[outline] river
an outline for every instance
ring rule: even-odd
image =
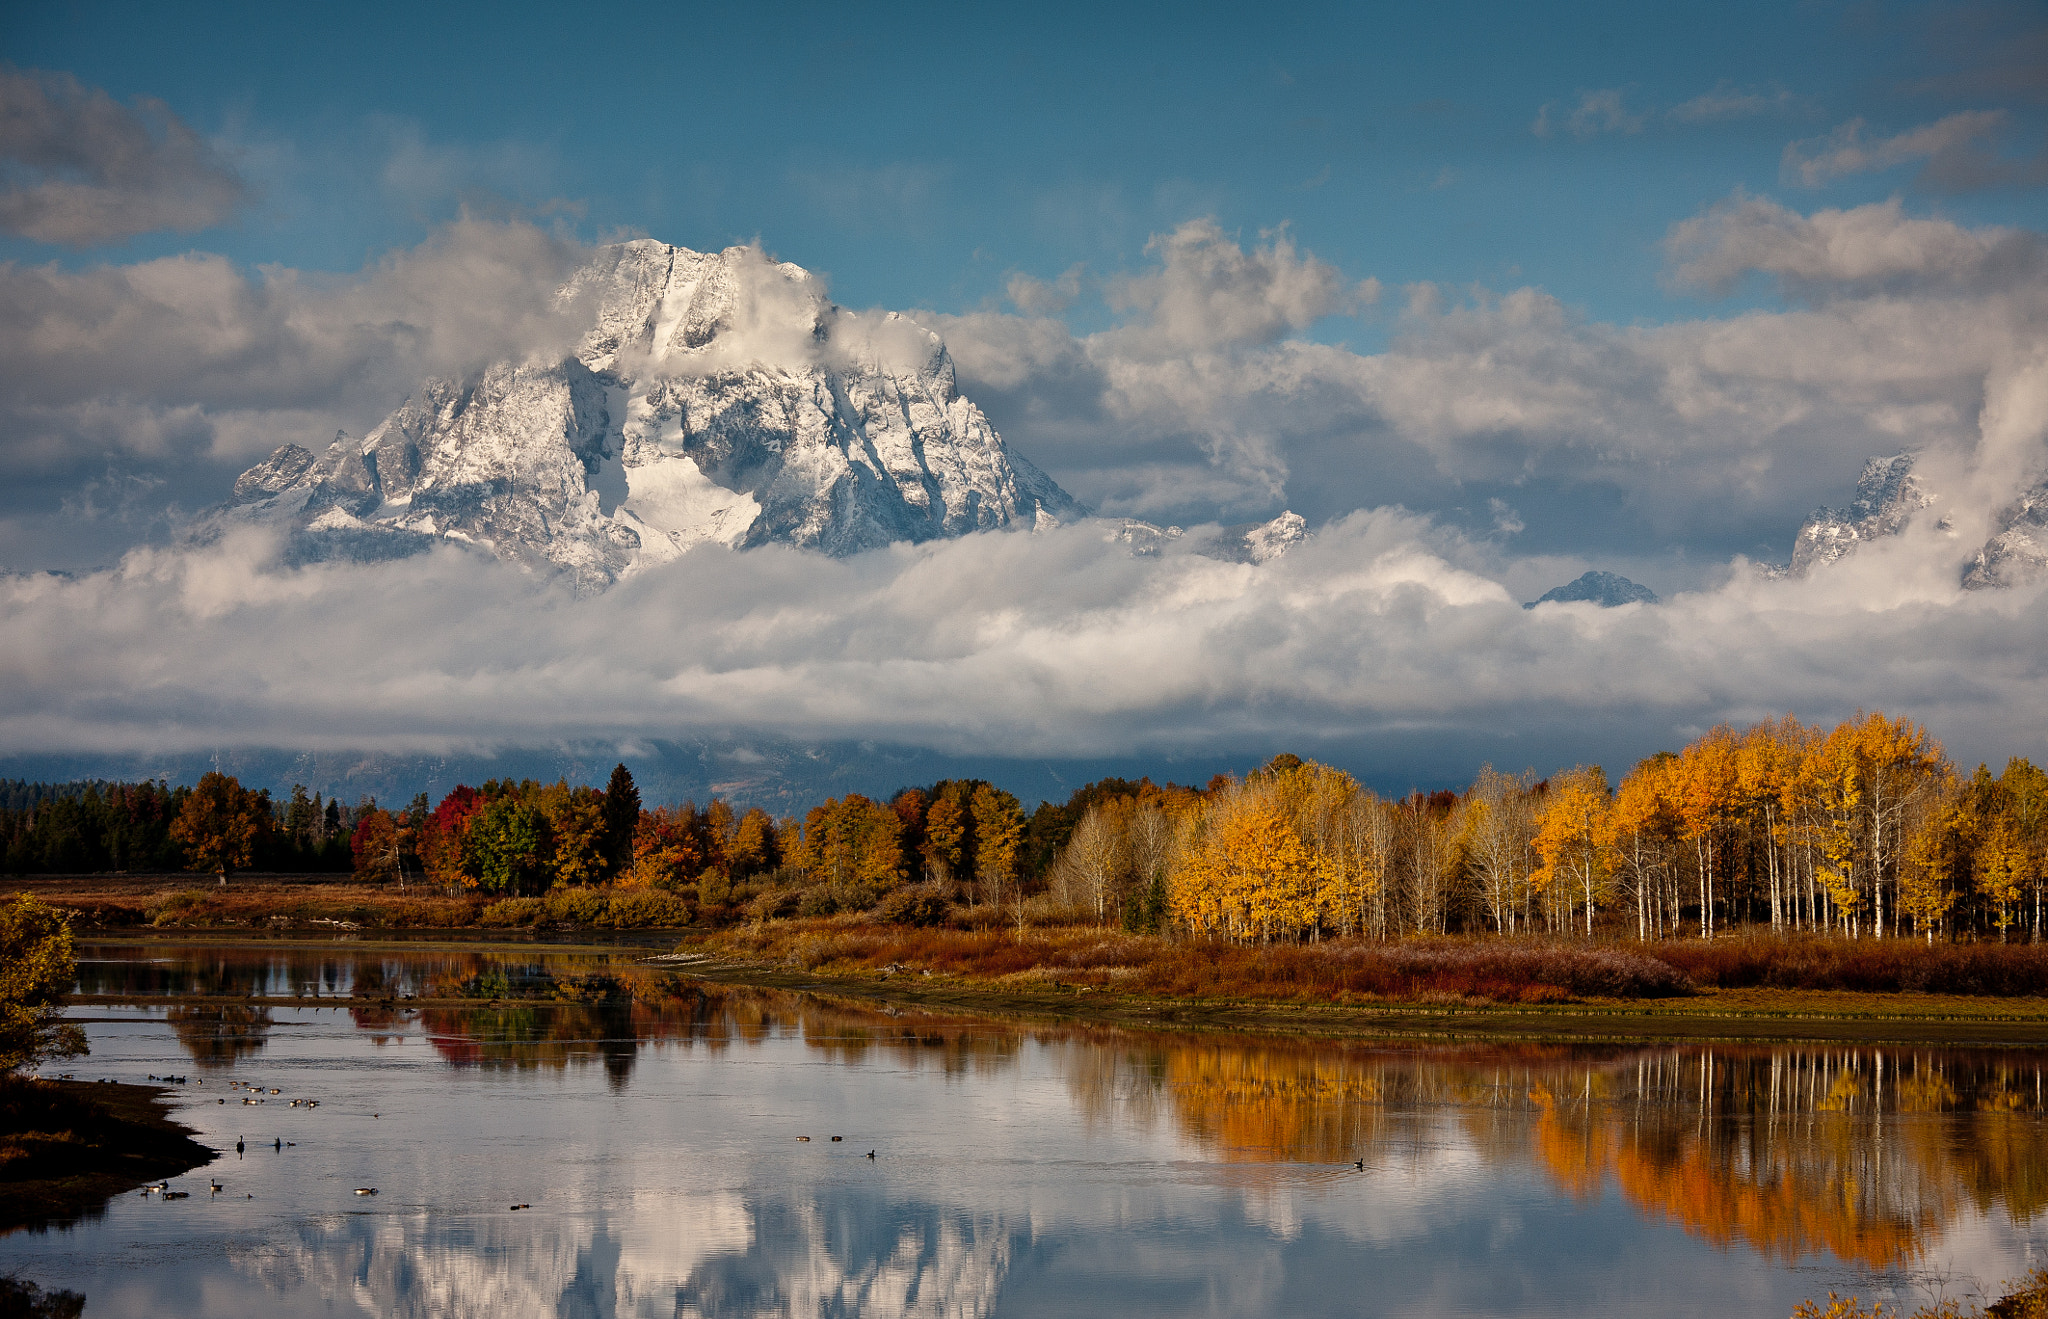
[[[1942,1049],[1355,1044],[1064,1027],[854,1007],[791,993],[720,986],[641,964],[526,949],[488,951],[82,946],[80,990],[139,1002],[73,1008],[93,1051],[68,1067],[81,1078],[181,1075],[179,1115],[224,1157],[173,1182],[189,1199],[128,1193],[95,1219],[0,1238],[0,1271],[85,1295],[87,1315],[666,1316],[1302,1315],[1781,1316],[1831,1288],[1919,1304],[1937,1295],[1972,1296],[2047,1259],[2048,1150],[2041,1053]]]

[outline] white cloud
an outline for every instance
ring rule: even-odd
[[[1256,568],[1179,553],[1135,560],[1089,523],[1044,535],[994,534],[833,560],[782,549],[690,555],[597,598],[580,598],[505,565],[452,550],[401,563],[278,570],[258,537],[196,551],[135,551],[119,569],[80,577],[0,579],[0,742],[15,750],[171,750],[231,745],[433,753],[589,738],[671,738],[731,730],[804,739],[880,738],[960,754],[1094,756],[1436,729],[1448,736],[1538,737],[1565,726],[1674,729],[1791,710],[1816,719],[1874,705],[1924,718],[1959,747],[1989,754],[2048,736],[2048,712],[2036,698],[2048,631],[2041,590],[1966,594],[1955,588],[1955,545],[1932,532],[1907,534],[1808,582],[1762,583],[1743,576],[1656,608],[1547,607],[1526,612],[1494,576],[1493,552],[1413,515],[1383,509],[1346,518],[1285,558]]]
[[[1780,89],[1769,93],[1741,88],[1724,81],[1713,90],[1672,107],[1667,113],[1672,120],[1690,123],[1708,123],[1729,121],[1785,111],[1793,106],[1795,99],[1790,91]]]
[[[1959,112],[1891,137],[1872,141],[1865,137],[1866,122],[1859,118],[1845,123],[1826,136],[1788,143],[1780,164],[1784,180],[1815,188],[1842,176],[1887,170],[1916,161],[1925,162],[1917,181],[1923,187],[1940,191],[1963,192],[2010,182],[2038,182],[2048,177],[2048,158],[2016,163],[1994,154],[1988,143],[2009,124],[2010,116],[2005,110]]]
[[[1609,133],[1635,134],[1641,132],[1647,120],[1647,113],[1632,112],[1626,107],[1624,89],[1598,89],[1581,91],[1579,103],[1563,117],[1562,126],[1574,136],[1583,139]],[[1555,103],[1545,103],[1530,128],[1537,137],[1551,137],[1558,126],[1551,119]]]
[[[1751,272],[1777,276],[1790,291],[1809,296],[1822,290],[1869,292],[1880,289],[2006,289],[2040,278],[2048,255],[2038,234],[1999,226],[1969,229],[1949,221],[1907,218],[1898,199],[1847,210],[1821,210],[1805,216],[1771,201],[1738,194],[1728,202],[1673,227],[1665,242],[1676,283],[1720,293]]]
[[[1127,323],[1112,333],[1119,354],[1158,357],[1276,341],[1327,316],[1352,312],[1377,300],[1378,281],[1352,282],[1330,265],[1298,252],[1285,229],[1263,236],[1265,244],[1246,251],[1212,220],[1192,220],[1170,233],[1154,237],[1144,250],[1162,259],[1156,270],[1109,280],[1105,294],[1112,309],[1132,314]]]
[[[264,452],[282,441],[262,423],[280,413],[298,419],[294,433],[372,424],[428,375],[464,373],[493,360],[564,353],[582,327],[578,309],[558,304],[553,295],[581,250],[531,226],[464,220],[446,227],[418,248],[392,254],[350,277],[324,277],[273,267],[251,272],[216,256],[194,254],[74,272],[51,266],[0,265],[0,419],[6,422],[0,470],[74,461],[96,464],[107,450],[162,456],[216,451],[230,460]]]
[[[189,233],[226,221],[249,196],[244,182],[220,154],[158,99],[139,97],[124,107],[99,88],[87,88],[70,75],[0,68],[0,162],[7,164],[7,186],[0,193],[0,230],[42,242],[83,248],[162,229]]]
[[[1782,554],[1801,517],[1817,503],[1842,503],[1865,456],[1912,447],[1972,459],[1980,444],[1979,413],[2011,362],[2027,360],[2048,335],[2048,286],[2038,234],[1912,218],[1896,203],[1802,216],[1769,200],[1741,196],[1673,228],[1667,244],[1674,284],[1720,292],[1754,272],[1776,279],[1807,307],[1628,328],[1587,320],[1537,288],[1498,294],[1413,285],[1386,350],[1367,354],[1289,334],[1254,284],[1224,311],[1184,315],[1191,324],[1259,327],[1258,333],[1162,334],[1148,304],[1108,331],[1077,337],[1053,319],[992,314],[920,318],[944,332],[961,366],[963,384],[1018,447],[1103,511],[1177,521],[1270,514],[1286,503],[1319,519],[1379,503],[1471,508],[1475,527],[1489,498],[1507,498],[1540,539],[1566,523],[1576,553],[1635,553],[1676,544],[1709,561],[1740,549]],[[1202,231],[1203,262],[1182,262],[1164,241],[1154,271],[1130,278],[1203,287],[1187,267],[1234,267],[1220,234]]]

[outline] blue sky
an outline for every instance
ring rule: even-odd
[[[1840,207],[1906,193],[1927,211],[1977,223],[2026,221],[2040,206],[2034,189],[1940,190],[1917,184],[1918,162],[1792,187],[1780,175],[1785,147],[1860,119],[1881,138],[1966,110],[2000,109],[2010,120],[1989,148],[2013,157],[2042,150],[2041,14],[2037,7],[1722,4],[1672,5],[1201,6],[614,6],[590,18],[549,6],[192,6],[51,4],[16,11],[3,50],[17,66],[67,71],[121,99],[153,95],[224,147],[257,193],[255,203],[204,235],[144,235],[114,252],[65,253],[14,240],[3,250],[21,261],[147,256],[199,245],[241,261],[345,272],[420,237],[463,205],[557,215],[587,239],[630,230],[701,248],[752,239],[829,277],[844,303],[960,310],[999,298],[1011,270],[1051,278],[1078,262],[1104,272],[1137,265],[1148,237],[1204,214],[1247,236],[1284,223],[1303,246],[1352,275],[1505,289],[1532,283],[1606,321],[1656,321],[1697,311],[1659,286],[1665,230],[1738,189]],[[1379,330],[1346,321],[1316,333],[1368,343]],[[1590,92],[1616,101],[1569,126]],[[1548,105],[1551,133],[1531,131]]]

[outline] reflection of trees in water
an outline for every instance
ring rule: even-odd
[[[194,1005],[173,1007],[167,1017],[179,1040],[197,1064],[204,1066],[229,1066],[245,1055],[261,1049],[273,1024],[269,1008],[243,1005]]]
[[[1720,1245],[1740,1242],[1789,1261],[1822,1249],[1844,1260],[1885,1268],[1914,1258],[1966,1208],[2028,1222],[2048,1204],[2048,1136],[2041,1127],[2043,1069],[2033,1061],[1956,1051],[1677,1048],[1620,1053],[1544,1047],[1394,1051],[1278,1043],[1136,1040],[1072,1046],[1064,1061],[1068,1083],[1084,1118],[1167,1121],[1226,1161],[1265,1163],[1376,1161],[1435,1140],[1448,1116],[1472,1147],[1494,1164],[1536,1163],[1566,1192],[1590,1198],[1611,1182],[1640,1212],[1669,1220]]]
[[[990,1313],[1012,1258],[1011,1233],[998,1221],[925,1203],[890,1202],[874,1191],[831,1187],[763,1202],[745,1202],[730,1194],[672,1201],[622,1216],[493,1219],[433,1215],[340,1215],[301,1226],[295,1249],[265,1250],[245,1257],[241,1265],[272,1288],[357,1296],[375,1313],[402,1318],[548,1313],[635,1316],[858,1316],[863,1319],[975,1319]]]
[[[459,983],[478,985],[490,998],[474,1007],[429,1007],[417,1014],[433,1048],[454,1065],[524,1068],[565,1067],[601,1058],[616,1083],[623,1084],[642,1044],[677,1044],[717,1051],[794,1038],[834,1061],[856,1065],[879,1053],[906,1067],[935,1066],[949,1075],[1014,1065],[1024,1034],[976,1019],[931,1017],[901,1019],[870,1009],[835,1005],[801,993],[728,986],[627,969],[601,978],[617,990],[592,1002],[574,998],[599,978],[564,979],[529,968],[507,972],[501,968],[478,979],[474,970]],[[358,1018],[366,1030],[387,1028],[378,1018],[368,1014]],[[526,997],[513,997],[501,986],[523,985]],[[550,997],[566,990],[568,999]]]

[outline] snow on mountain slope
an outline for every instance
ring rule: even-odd
[[[1869,458],[1856,486],[1856,497],[1847,509],[1818,508],[1801,527],[1796,539],[1788,574],[1802,577],[1816,566],[1832,563],[1849,553],[1861,542],[1897,533],[1911,515],[1933,502],[1913,476],[1914,454]]]
[[[709,255],[645,239],[603,248],[558,294],[564,306],[587,307],[592,323],[574,355],[558,362],[494,364],[467,381],[430,380],[363,439],[340,435],[320,457],[288,444],[237,479],[232,500],[200,525],[201,536],[242,520],[284,527],[294,560],[392,558],[446,540],[475,543],[504,558],[557,566],[591,589],[708,541],[739,548],[779,541],[842,556],[885,544],[1074,518],[1081,510],[1054,481],[1008,449],[981,411],[959,392],[951,359],[939,337],[896,314],[861,317],[834,306],[808,272],[740,247]]]
[[[1842,558],[1862,544],[1899,533],[1917,513],[1934,507],[1941,501],[1915,476],[1915,453],[1869,458],[1857,484],[1855,498],[1847,509],[1817,509],[1799,529],[1790,566],[1764,565],[1765,575],[1799,577]],[[2035,580],[2048,570],[2048,479],[2042,479],[1996,513],[1991,520],[1991,534],[1962,570],[1961,585],[1970,590],[2012,586]],[[1937,525],[1948,527],[1945,516]]]

